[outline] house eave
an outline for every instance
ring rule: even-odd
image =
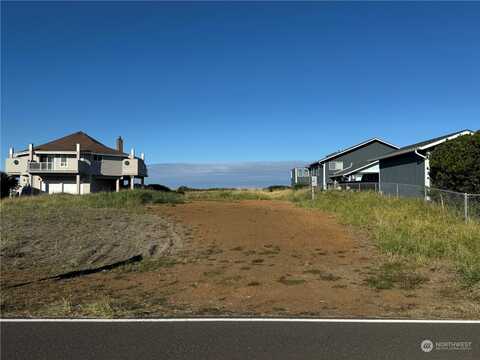
[[[395,149],[399,149],[399,147],[383,140],[378,138],[373,138],[368,140],[351,147],[343,150],[339,152],[326,157],[319,160],[309,165],[309,167],[317,165],[321,165],[321,164],[350,152],[356,150],[356,149],[369,144],[376,141],[382,143]]]

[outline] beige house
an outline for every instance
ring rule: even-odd
[[[31,188],[33,192],[84,194],[101,191],[119,191],[122,187],[133,188],[136,178],[143,186],[144,178],[148,176],[143,153],[137,158],[133,149],[127,154],[123,152],[123,141],[121,137],[117,139],[115,149],[106,146],[83,132],[77,132],[39,146],[29,145],[27,150],[16,152],[10,147],[9,156],[6,160],[5,172],[9,175],[18,177],[20,189]]]

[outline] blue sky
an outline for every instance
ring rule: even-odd
[[[264,161],[311,160],[371,137],[381,137],[395,144],[404,145],[464,128],[479,129],[480,120],[480,3],[271,3],[174,3],[146,2],[8,3],[2,2],[1,106],[2,158],[10,145],[23,149],[28,142],[41,143],[81,129],[112,147],[116,136],[124,135],[127,149],[133,144],[138,151],[145,151],[149,163],[218,163]]]

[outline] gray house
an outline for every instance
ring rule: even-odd
[[[310,185],[310,176],[309,169],[307,168],[300,168],[299,167],[291,169],[291,186],[299,186],[306,185],[304,186]]]
[[[474,133],[469,130],[463,130],[457,132],[403,147],[397,150],[374,159],[379,162],[379,167],[380,171],[379,176],[380,189],[387,194],[398,194],[404,196],[417,196],[424,197],[424,187],[430,187],[429,166],[429,154],[436,146],[459,136],[470,135]]]
[[[324,189],[335,182],[362,181],[366,178],[370,181],[377,181],[379,169],[378,162],[370,160],[376,158],[398,149],[398,147],[378,138],[373,138],[348,148],[328,155],[316,162],[309,165],[310,175],[317,176],[317,180],[318,186]]]
[[[77,132],[41,145],[36,146],[29,144],[28,149],[16,153],[10,147],[9,156],[6,160],[5,167],[7,174],[19,178],[20,192],[27,191],[31,192],[84,194],[101,191],[119,191],[121,187],[134,188],[135,179],[139,179],[141,184],[148,175],[143,153],[137,157],[133,148],[129,154],[123,152],[123,141],[120,136],[117,140],[115,149],[105,145],[83,132]]]

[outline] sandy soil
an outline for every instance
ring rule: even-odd
[[[435,264],[423,270],[427,281],[418,288],[407,290],[398,289],[378,290],[369,287],[365,281],[382,260],[374,247],[366,238],[337,223],[334,217],[318,211],[304,209],[287,202],[275,201],[203,202],[199,201],[175,206],[149,206],[149,213],[167,221],[191,230],[184,233],[183,249],[151,266],[111,271],[58,282],[50,281],[7,290],[7,298],[2,304],[5,316],[45,316],[51,306],[67,299],[74,309],[85,303],[97,301],[100,296],[109,298],[112,304],[119,309],[115,316],[137,317],[142,316],[248,315],[267,316],[363,317],[414,318],[467,318],[478,317],[478,306],[464,299],[461,293],[448,284],[453,284],[453,276]]]
[[[159,257],[182,246],[185,228],[166,219],[150,214],[143,214],[114,209],[100,209],[64,208],[57,211],[36,212],[22,218],[10,219],[8,213],[2,218],[1,231],[2,236],[0,256],[3,283],[7,286],[23,281],[31,281],[41,277],[57,275],[68,272],[100,267],[122,261],[137,255],[145,257]]]

